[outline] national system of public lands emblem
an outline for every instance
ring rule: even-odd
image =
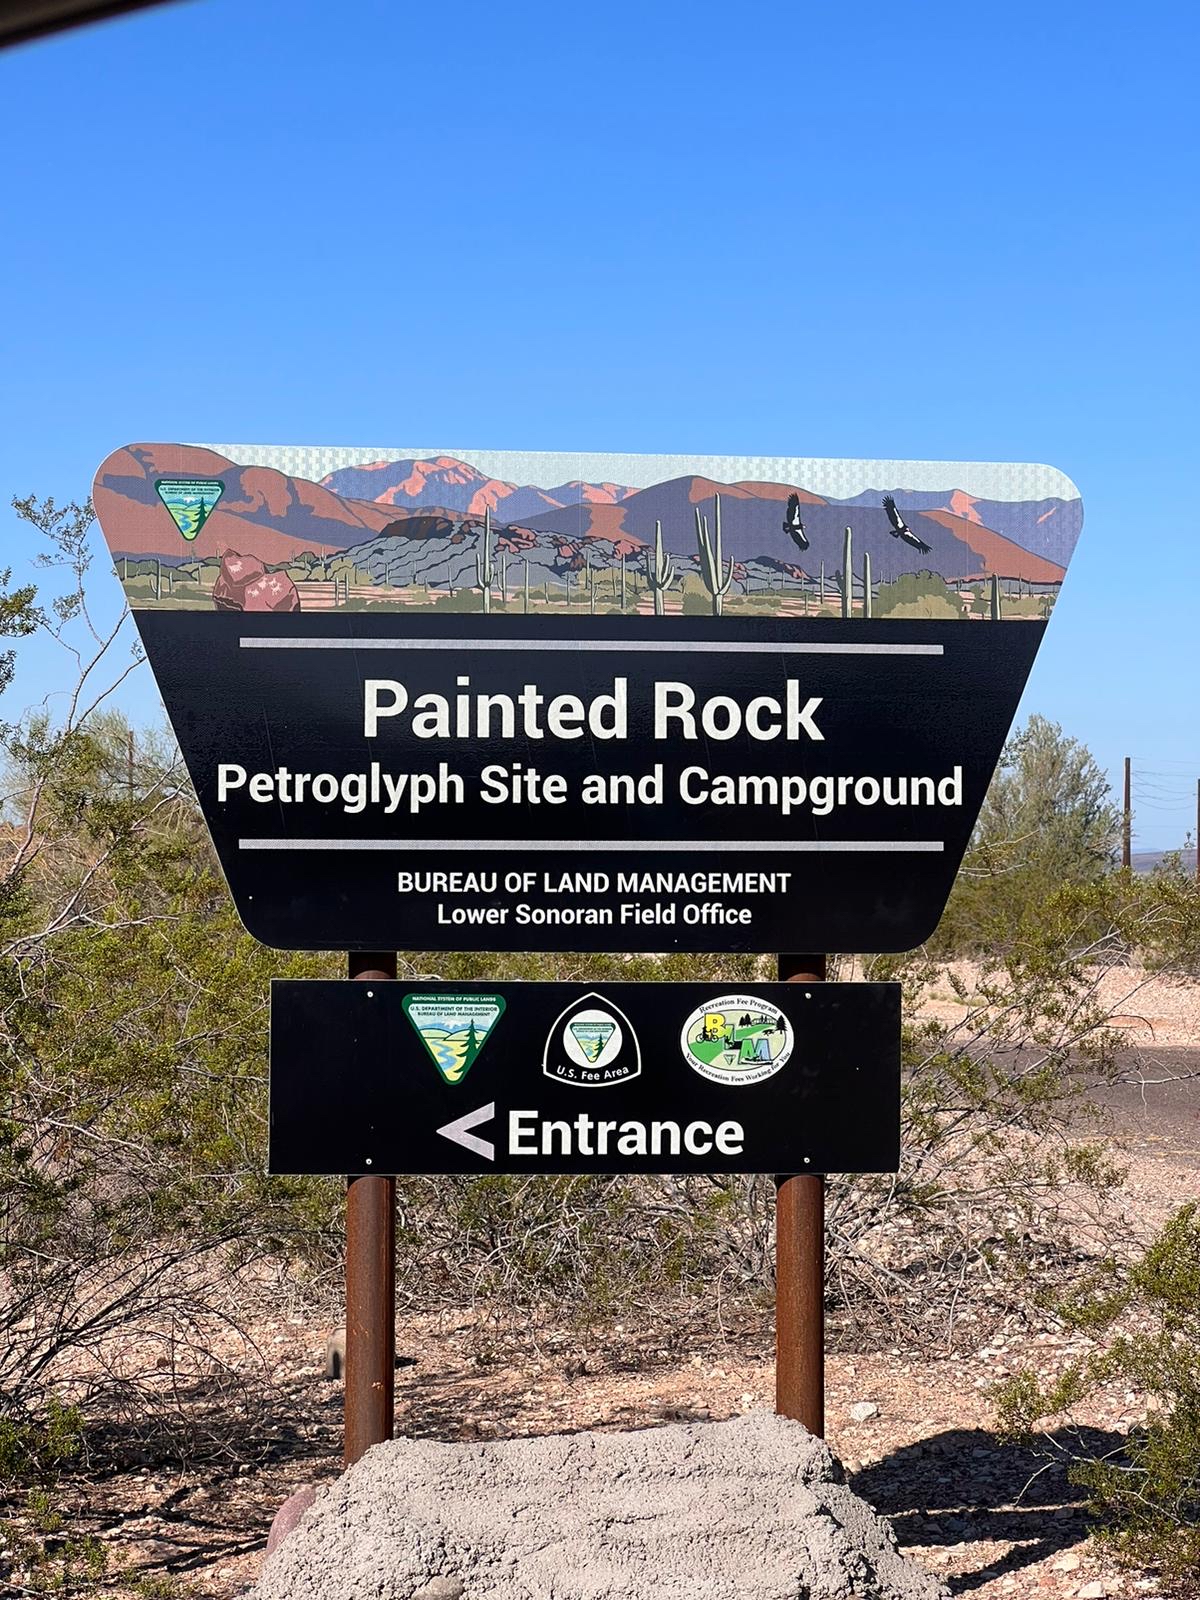
[[[494,994],[465,992],[454,994],[406,994],[401,1002],[404,1012],[445,1082],[455,1085],[464,1078],[486,1042],[505,1008],[504,997]]]

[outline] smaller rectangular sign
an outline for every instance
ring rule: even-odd
[[[269,1170],[278,1174],[632,1174],[637,1173],[895,1171],[899,1155],[900,987],[894,984],[615,983],[597,986],[551,983],[442,984],[414,982],[286,981],[272,984]]]

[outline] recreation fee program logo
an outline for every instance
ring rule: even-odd
[[[752,1085],[773,1076],[789,1061],[795,1041],[791,1024],[778,1007],[750,994],[727,994],[716,997],[693,1011],[682,1028],[680,1043],[685,1061],[698,1073],[711,1082],[739,1086]]]

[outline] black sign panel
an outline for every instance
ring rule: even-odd
[[[1045,627],[1037,618],[1002,626],[967,621],[646,616],[594,617],[585,638],[572,618],[416,614],[403,620],[362,613],[272,615],[141,610],[138,625],[243,921],[256,938],[280,947],[623,951],[903,950],[923,941],[939,919]]]
[[[895,984],[614,984],[597,987],[537,983],[453,984],[277,981],[272,988],[269,1170],[275,1173],[382,1174],[894,1171],[899,1155],[900,989]]]
[[[136,443],[112,452],[95,475],[94,504],[244,924],[263,942],[292,948],[688,951],[903,950],[927,938],[941,913],[1083,525],[1078,490],[1063,474],[1043,465],[592,453],[378,450]]]

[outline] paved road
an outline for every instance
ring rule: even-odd
[[[1142,1142],[1180,1164],[1200,1169],[1200,1049],[1179,1048],[1154,1050],[1152,1065],[1143,1058],[1141,1069],[1148,1076],[1183,1080],[1163,1083],[1123,1084],[1095,1091],[1094,1099],[1113,1110],[1115,1134]]]

